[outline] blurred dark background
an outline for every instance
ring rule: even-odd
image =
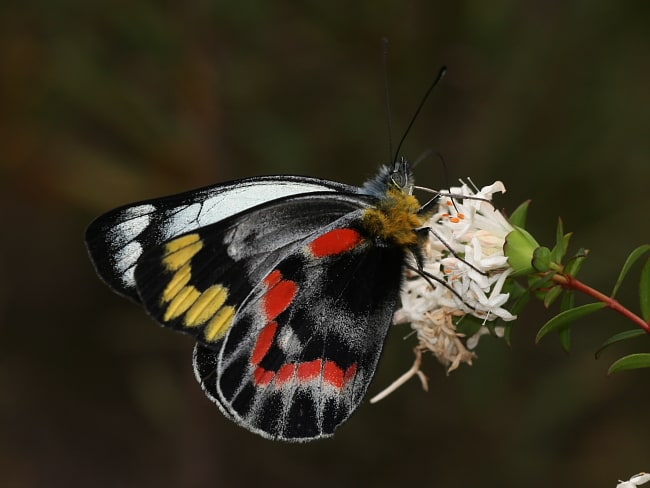
[[[365,403],[333,439],[304,446],[266,442],[227,421],[202,393],[191,372],[191,339],[157,327],[139,308],[111,293],[95,276],[83,245],[83,229],[95,216],[118,205],[235,178],[274,173],[305,174],[359,184],[388,158],[380,38],[387,35],[391,42],[388,65],[395,137],[399,139],[419,100],[443,63],[450,69],[419,118],[402,151],[413,160],[430,148],[443,154],[451,179],[469,176],[480,186],[501,178],[509,190],[497,203],[508,210],[531,197],[530,229],[550,244],[558,215],[575,234],[574,244],[592,249],[583,279],[608,292],[629,250],[650,240],[648,189],[650,171],[650,4],[646,2],[467,1],[361,2],[230,2],[222,1],[152,2],[58,0],[2,4],[0,8],[0,206],[3,224],[0,253],[0,485],[9,487],[72,486],[131,487],[275,486],[614,487],[618,479],[649,468],[648,370],[606,376],[607,366],[624,353],[649,350],[647,338],[611,349],[596,361],[592,353],[607,336],[631,327],[609,311],[581,322],[574,330],[573,351],[567,356],[552,337],[535,346],[533,335],[550,314],[534,303],[516,324],[510,348],[493,338],[482,338],[475,364],[449,375],[430,357],[424,366],[431,380],[428,394],[414,380],[377,406]],[[394,329],[370,393],[377,392],[410,366],[413,339]],[[446,184],[440,161],[432,156],[418,167],[418,182],[436,189]],[[620,300],[637,309],[633,272]]]

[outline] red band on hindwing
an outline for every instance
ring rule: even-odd
[[[343,380],[344,384],[345,384],[352,380],[356,374],[357,370],[357,363],[354,363],[348,367],[345,372]]]
[[[318,237],[308,245],[309,250],[315,257],[320,258],[328,256],[340,254],[349,251],[359,245],[364,239],[356,230],[349,228],[342,228],[338,229],[334,229]]]
[[[268,386],[274,379],[274,386],[278,388],[282,387],[293,380],[295,376],[298,383],[304,385],[319,378],[321,374],[324,382],[338,389],[342,389],[353,379],[357,369],[356,363],[347,368],[345,371],[341,368],[333,361],[324,361],[324,367],[321,359],[310,361],[298,364],[294,363],[283,364],[277,372],[267,370],[260,366],[256,367],[253,374],[254,383],[258,386]]]
[[[275,374],[273,371],[268,371],[261,367],[257,367],[255,370],[253,375],[255,384],[261,386],[266,386],[272,381]]]
[[[325,363],[323,370],[323,377],[324,381],[341,390],[356,374],[357,366],[355,363],[348,367],[345,371],[341,368],[333,361],[327,361]]]
[[[338,388],[342,388],[344,384],[344,373],[343,369],[338,366],[335,362],[331,361],[326,361],[324,365],[323,372],[323,380]]]
[[[295,363],[291,363],[287,364],[284,364],[278,371],[275,377],[275,386],[280,387],[291,381],[296,373],[296,367]]]
[[[279,387],[283,385],[292,380],[296,371],[296,367],[295,363],[290,363],[282,366],[278,371],[276,377],[275,384]]]
[[[304,383],[308,381],[316,378],[320,375],[321,371],[322,364],[322,360],[317,359],[315,360],[306,362],[298,364],[297,373],[297,378],[299,382]]]

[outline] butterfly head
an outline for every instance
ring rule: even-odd
[[[414,177],[408,161],[404,158],[400,158],[391,166],[383,165],[375,177],[365,182],[361,190],[362,193],[370,195],[380,199],[385,198],[391,190],[410,195],[413,193]]]
[[[409,196],[413,193],[414,179],[409,163],[405,158],[401,158],[395,162],[393,167],[390,171],[389,175],[389,186],[393,186]]]

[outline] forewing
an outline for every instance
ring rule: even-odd
[[[328,436],[352,414],[364,396],[375,370],[397,301],[404,256],[403,248],[379,246],[371,236],[364,235],[358,213],[340,219],[275,264],[239,310],[221,348],[216,349],[197,344],[194,357],[196,375],[206,392],[229,417],[248,429],[268,438],[295,441],[303,441]]]
[[[300,248],[305,240],[310,240],[328,226],[346,216],[360,213],[368,203],[368,197],[338,194],[315,193],[307,195],[290,196],[261,205],[218,222],[171,239],[147,252],[138,260],[134,275],[139,299],[148,312],[161,324],[192,335],[200,342],[216,350],[230,327],[238,322],[243,304],[248,302],[277,264]]]
[[[115,209],[101,216],[91,223],[86,232],[86,244],[92,260],[100,277],[115,291],[134,300],[139,301],[134,278],[134,270],[143,253],[173,238],[220,221],[261,204],[293,195],[315,192],[332,192],[355,193],[357,188],[321,179],[291,176],[268,176],[241,180],[230,183],[222,184],[167,197],[145,201]]]

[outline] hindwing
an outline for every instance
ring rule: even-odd
[[[234,420],[249,429],[268,438],[299,441],[328,436],[352,414],[365,394],[373,375],[390,325],[398,294],[404,249],[380,246],[363,233],[356,215],[340,219],[313,239],[306,242],[274,266],[240,308],[221,348],[211,348],[199,343],[195,349],[194,362],[197,376],[207,394]]]

